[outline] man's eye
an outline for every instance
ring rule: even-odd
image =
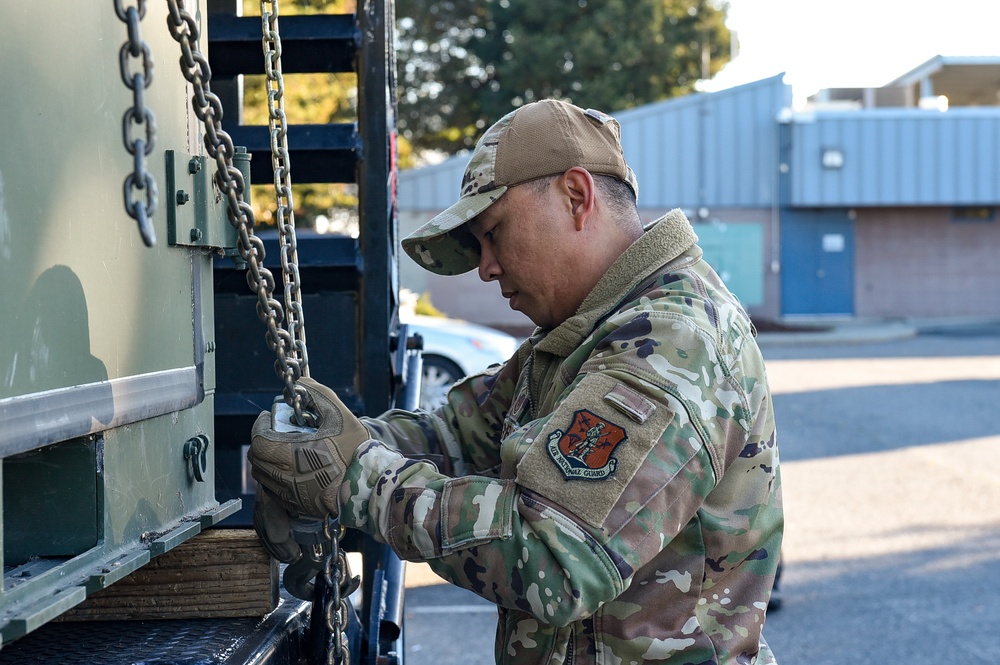
[[[491,231],[488,231],[483,234],[484,238],[489,240],[492,241],[494,237],[492,229]]]

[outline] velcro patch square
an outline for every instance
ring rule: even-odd
[[[621,382],[606,374],[594,373],[585,376],[548,418],[517,464],[517,482],[523,487],[577,516],[584,523],[600,529],[674,417],[673,411],[658,403],[643,423],[634,422],[614,403],[606,398]],[[656,478],[654,483],[661,484],[662,478]]]

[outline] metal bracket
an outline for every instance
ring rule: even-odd
[[[166,179],[166,200],[168,243],[172,246],[185,246],[229,250],[225,253],[234,253],[238,243],[236,231],[229,223],[226,212],[226,202],[214,184],[208,167],[210,163],[205,156],[188,155],[168,149],[165,153]]]

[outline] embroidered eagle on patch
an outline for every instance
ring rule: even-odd
[[[558,429],[549,434],[547,444],[547,451],[566,479],[579,479],[602,480],[614,475],[619,462],[612,454],[616,448],[627,440],[627,433],[625,429],[587,410],[579,410],[574,412],[570,426],[564,430]]]

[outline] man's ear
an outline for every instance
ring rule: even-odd
[[[582,230],[595,208],[595,183],[592,175],[585,169],[581,167],[572,167],[563,174],[563,184],[569,199],[571,210],[577,230]]]

